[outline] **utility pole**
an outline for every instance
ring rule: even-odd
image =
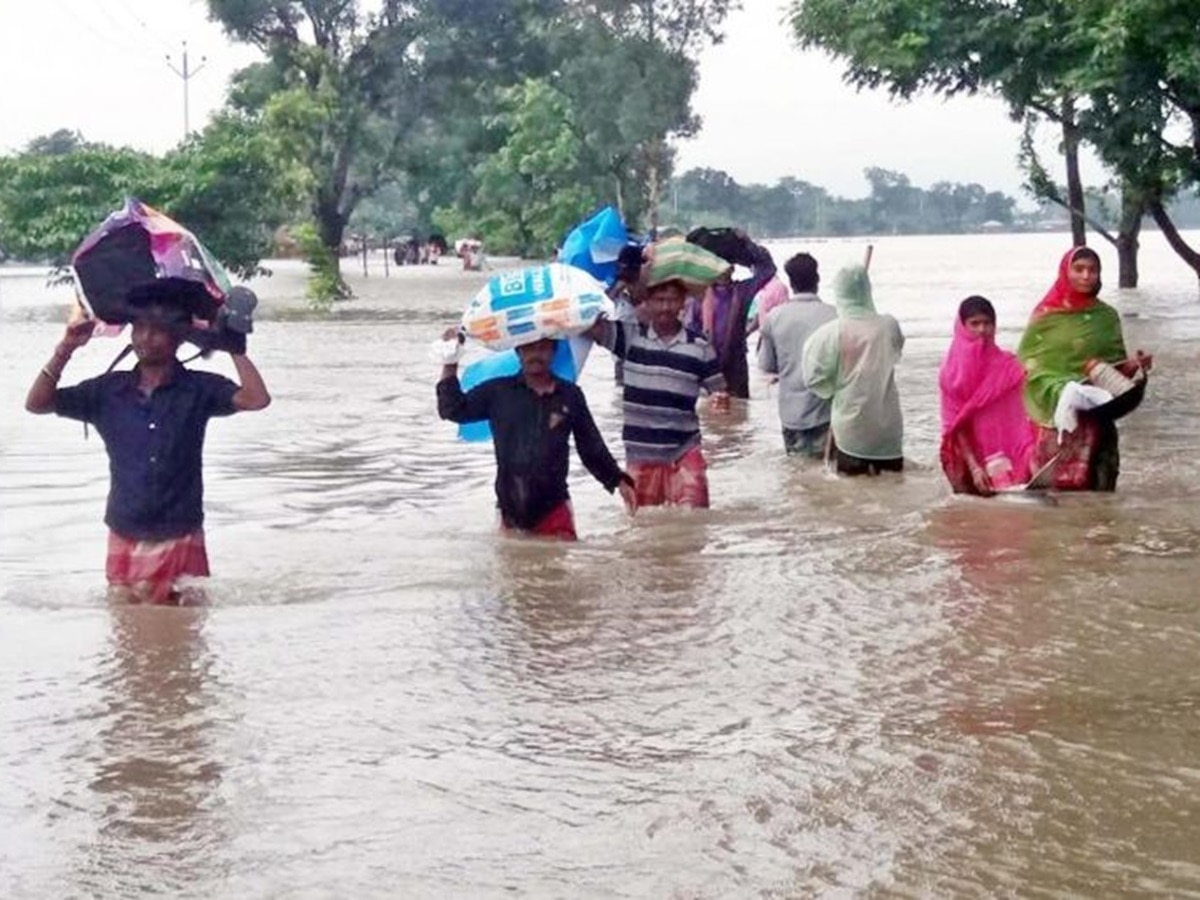
[[[190,133],[189,110],[189,82],[206,64],[207,58],[202,55],[199,65],[193,69],[189,69],[187,43],[185,39],[182,43],[182,65],[179,69],[172,63],[170,53],[166,57],[168,67],[183,81],[183,95],[184,139],[186,140]]]

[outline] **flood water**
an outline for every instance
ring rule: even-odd
[[[1157,370],[1142,408],[1122,422],[1122,476],[1115,496],[1062,496],[1056,504],[952,497],[937,467],[936,371],[961,297],[983,292],[1000,310],[1000,344],[1012,348],[1068,242],[1062,235],[876,239],[872,270],[879,309],[897,315],[909,339],[899,374],[909,467],[903,475],[847,481],[783,456],[774,396],[761,379],[750,402],[703,419],[714,507],[708,511],[648,510],[631,520],[574,460],[571,485],[582,541],[570,546],[503,537],[496,532],[490,445],[463,445],[436,415],[428,345],[486,277],[445,265],[363,277],[346,261],[358,298],[324,317],[306,310],[301,269],[289,262],[255,285],[263,304],[250,349],[276,399],[268,411],[213,421],[206,450],[207,535],[213,572],[206,609],[110,606],[104,588],[106,461],[101,442],[77,423],[23,413],[24,392],[60,336],[69,296],[32,270],[0,271],[0,897],[417,897],[1200,896],[1200,366],[1200,304],[1192,275],[1153,233],[1144,237],[1142,290],[1103,293],[1124,312],[1127,343],[1155,352]],[[597,349],[581,379],[596,418],[618,457],[620,418],[608,356]],[[64,384],[101,372],[123,342],[96,338],[70,362]],[[864,241],[810,242],[829,284],[838,264],[861,258]],[[227,358],[192,364],[232,375]],[[1116,254],[1100,248],[1113,285]],[[798,246],[772,245],[780,264]]]

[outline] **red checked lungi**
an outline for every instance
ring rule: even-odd
[[[139,598],[158,605],[177,602],[176,581],[185,576],[206,576],[210,575],[203,530],[198,529],[190,534],[177,538],[161,540],[140,540],[127,538],[111,531],[109,535],[106,568],[107,579],[110,585],[133,588]]]

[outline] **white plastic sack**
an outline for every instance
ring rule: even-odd
[[[494,350],[505,350],[546,338],[562,339],[578,335],[590,328],[601,313],[611,318],[615,315],[613,304],[606,294],[604,284],[583,270],[561,263],[552,263],[493,275],[471,301],[463,316],[462,325],[464,333]]]

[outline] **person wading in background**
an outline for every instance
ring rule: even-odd
[[[791,297],[768,314],[762,325],[758,364],[764,373],[778,376],[778,406],[786,453],[818,458],[824,454],[831,413],[830,401],[810,391],[803,377],[802,359],[805,342],[818,327],[836,318],[835,308],[821,301],[817,293],[820,280],[817,260],[807,253],[798,253],[786,262],[785,268],[792,290]]]

